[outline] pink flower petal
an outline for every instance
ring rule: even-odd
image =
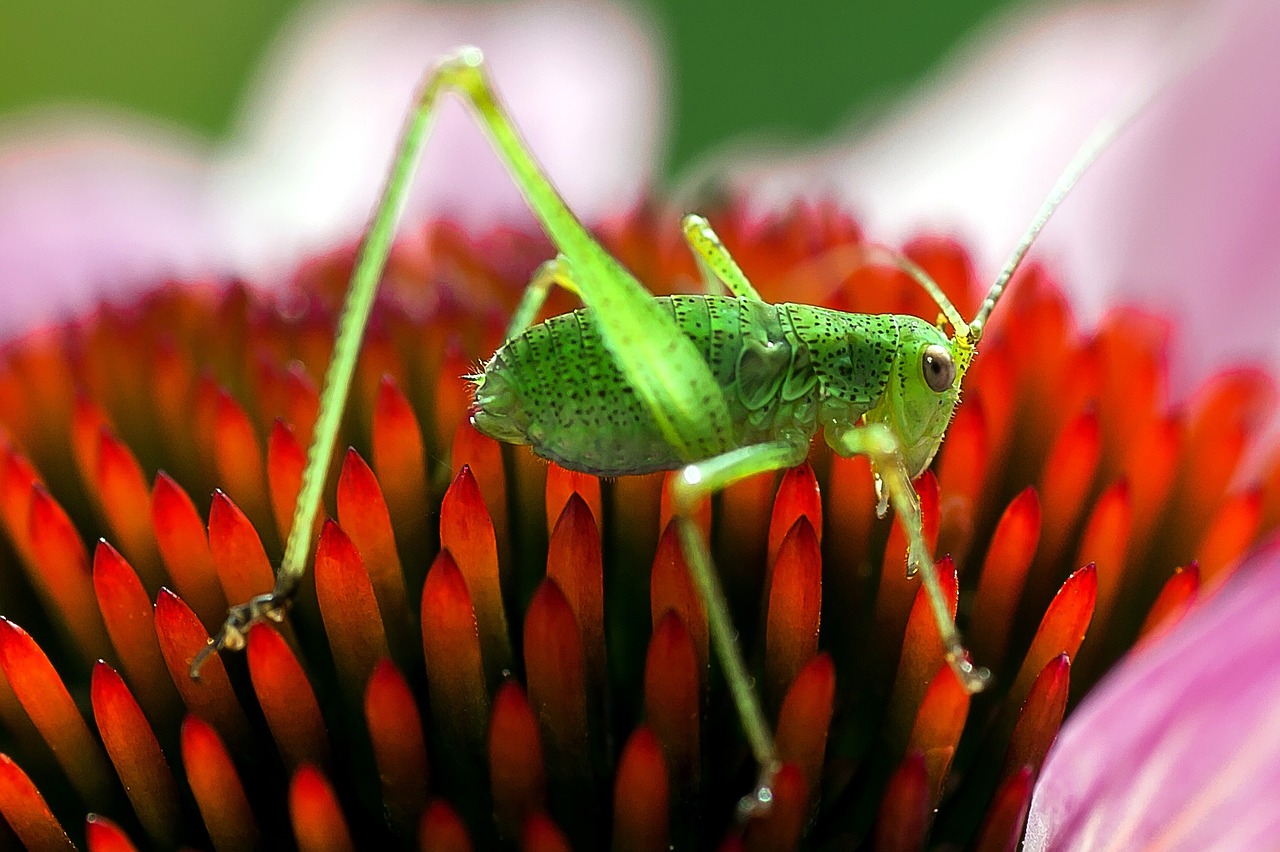
[[[1262,848],[1280,837],[1280,811],[1275,804],[1280,782],[1280,625],[1280,544],[1279,540],[1255,556],[1224,588],[1161,640],[1142,647],[1116,667],[1069,718],[1048,757],[1033,798],[1026,836],[1026,850],[1121,849],[1155,848],[1177,850]]]
[[[389,166],[393,145],[423,75],[449,50],[471,42],[486,51],[495,81],[520,128],[573,209],[588,221],[627,206],[645,190],[658,153],[662,95],[655,41],[639,18],[617,6],[569,0],[526,0],[516,3],[447,6],[406,3],[331,4],[307,9],[288,27],[259,75],[234,140],[219,150],[139,118],[70,111],[6,128],[0,135],[0,339],[39,322],[53,322],[172,276],[243,275],[252,281],[277,280],[307,255],[359,237]],[[473,119],[451,98],[441,108],[409,211],[410,220],[432,213],[449,215],[471,225],[528,220],[525,204]]]
[[[979,269],[990,281],[1072,154],[1097,124],[1120,113],[1127,99],[1149,87],[1164,86],[1160,95],[1088,173],[1042,237],[1037,253],[1050,259],[1087,320],[1120,301],[1146,304],[1185,323],[1172,351],[1175,391],[1182,394],[1227,361],[1268,356],[1280,340],[1280,246],[1272,236],[1280,230],[1280,112],[1267,107],[1280,87],[1280,65],[1271,60],[1280,31],[1280,7],[1268,0],[1230,0],[1196,5],[1155,0],[1123,2],[1036,6],[980,36],[928,86],[855,141],[841,140],[798,157],[765,156],[734,169],[736,185],[749,189],[763,205],[775,205],[801,192],[833,195],[862,210],[873,238],[899,242],[925,229],[954,228],[976,249]]]
[[[354,4],[303,13],[280,43],[250,98],[237,142],[219,178],[240,257],[252,266],[280,264],[282,246],[293,253],[326,249],[361,232],[388,169],[393,146],[422,79],[440,58],[463,44],[475,44],[485,52],[493,80],[521,132],[573,210],[587,220],[621,209],[644,192],[655,164],[661,125],[662,89],[654,39],[636,16],[615,5],[554,0],[526,0],[516,3],[447,6],[410,3]],[[478,125],[457,98],[443,101],[419,173],[408,215],[445,214],[470,225],[529,220],[526,205]]]
[[[207,155],[196,141],[136,118],[84,113],[49,116],[8,126],[0,145],[0,339],[35,324],[57,321],[84,310],[98,300],[153,284],[168,276],[220,272],[218,242],[206,202]]]

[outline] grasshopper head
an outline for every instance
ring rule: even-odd
[[[891,379],[878,405],[866,414],[866,421],[882,423],[891,429],[901,442],[906,466],[912,477],[919,475],[931,462],[940,446],[959,398],[962,379],[975,351],[966,335],[949,339],[942,329],[913,317],[899,317],[902,342],[893,363]]]

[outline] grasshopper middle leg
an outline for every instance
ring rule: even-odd
[[[780,765],[772,734],[737,642],[724,593],[712,561],[707,541],[691,516],[700,502],[731,484],[755,474],[788,468],[801,463],[807,454],[808,441],[774,441],[740,448],[682,468],[672,482],[672,493],[681,544],[693,580],[706,607],[710,639],[721,665],[737,711],[760,771],[754,794],[740,803],[740,814],[746,817],[769,805],[772,798],[772,779]]]

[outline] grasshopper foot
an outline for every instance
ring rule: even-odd
[[[215,653],[224,649],[239,651],[245,647],[248,630],[255,624],[264,620],[282,622],[291,602],[290,598],[269,593],[254,597],[246,603],[230,607],[223,626],[196,655],[191,664],[189,675],[194,680],[199,680],[199,672],[205,662]]]
[[[961,647],[950,649],[946,656],[947,661],[966,691],[970,694],[975,694],[984,690],[991,683],[991,673],[987,668],[974,665],[970,659],[967,652]]]
[[[773,782],[780,765],[775,761],[761,767],[757,782],[752,792],[739,800],[737,807],[737,816],[739,823],[744,825],[751,820],[768,814],[772,806],[774,798]]]

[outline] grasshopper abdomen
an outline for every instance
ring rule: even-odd
[[[568,468],[611,477],[673,469],[692,460],[680,458],[607,352],[600,336],[597,317],[581,308],[530,327],[501,346],[477,378],[472,419],[478,430],[504,442],[529,444],[537,454]],[[725,443],[739,447],[774,438],[783,432],[811,436],[817,428],[818,385],[807,345],[793,333],[783,306],[723,296],[681,295],[656,298],[705,360],[729,408],[733,431]]]

